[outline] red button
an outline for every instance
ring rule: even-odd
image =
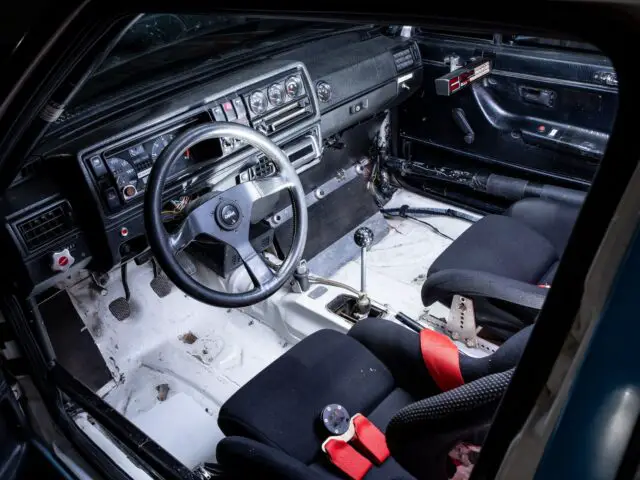
[[[122,227],[120,231],[120,233],[122,237],[126,237],[128,234],[129,233],[127,228],[126,227]]]
[[[547,129],[546,128],[544,125],[539,125],[538,127],[538,131],[542,133],[543,132]]]
[[[231,102],[226,102],[222,104],[225,111],[231,111],[233,108]]]
[[[67,265],[69,262],[69,261],[68,257],[64,256],[60,256],[58,260],[58,265],[63,267]]]

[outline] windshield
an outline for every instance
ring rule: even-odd
[[[173,76],[194,71],[194,67],[205,66],[230,57],[252,52],[259,48],[277,44],[297,37],[347,28],[351,25],[342,24],[236,16],[207,15],[145,14],[127,31],[102,64],[94,73],[73,104],[84,103],[89,99],[94,100],[113,89],[161,79],[165,75]]]

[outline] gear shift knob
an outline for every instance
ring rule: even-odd
[[[374,233],[370,228],[366,227],[360,227],[355,231],[354,236],[354,241],[358,247],[363,248],[367,248],[368,249],[373,242],[374,238]]]

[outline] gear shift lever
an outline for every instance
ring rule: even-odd
[[[374,239],[373,231],[367,227],[359,227],[354,234],[354,241],[361,250],[361,293],[358,299],[357,308],[359,316],[364,317],[368,315],[371,307],[371,303],[366,291],[366,253],[372,244]]]

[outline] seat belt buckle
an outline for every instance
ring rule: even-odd
[[[322,443],[321,447],[322,451],[326,454],[330,462],[348,476],[351,480],[362,480],[367,473],[373,466],[372,462],[362,455],[352,446],[348,443],[355,437],[355,427],[351,418],[346,432],[340,435],[330,436]]]
[[[328,437],[322,444],[321,449],[328,457],[330,461],[344,473],[354,480],[361,480],[374,464],[381,465],[390,455],[384,435],[377,427],[364,416],[359,413],[350,418],[347,431],[343,434]]]
[[[378,466],[382,464],[390,455],[384,434],[368,419],[363,415],[358,413],[352,417],[351,422],[354,426],[355,433],[352,442],[356,445],[357,449],[363,453]]]

